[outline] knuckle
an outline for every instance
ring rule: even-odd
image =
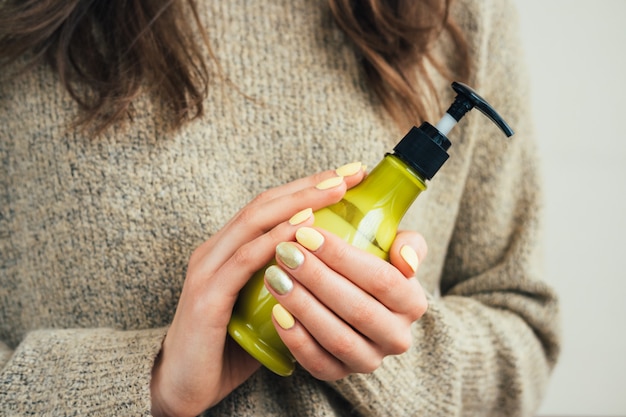
[[[405,353],[411,348],[412,344],[411,331],[407,331],[402,333],[402,334],[390,339],[388,342],[388,353],[392,355],[397,355]]]
[[[318,379],[322,380],[326,380],[330,376],[331,372],[329,372],[329,368],[328,364],[323,361],[319,360],[315,360],[307,364],[307,369],[311,375]]]
[[[304,295],[301,292],[297,297],[292,300],[286,308],[297,318],[303,321],[307,321],[307,319],[310,319],[311,313],[317,310],[316,300],[312,297]],[[289,300],[282,300],[287,302]]]
[[[371,359],[366,362],[358,369],[356,371],[360,373],[367,374],[371,373],[377,370],[382,364],[383,357],[379,356],[376,357]]]
[[[353,248],[349,244],[345,244],[335,245],[332,251],[336,263],[341,264],[351,261],[350,250]]]
[[[239,211],[239,212],[235,218],[234,221],[235,224],[243,227],[250,228],[250,225],[254,225],[257,218],[257,212],[254,207],[248,205]]]
[[[203,254],[202,246],[200,246],[193,250],[193,251],[189,257],[188,264],[189,265],[193,265],[197,264],[200,260],[202,258]]]
[[[349,358],[354,356],[356,352],[356,345],[352,337],[348,335],[340,335],[335,338],[330,344],[329,349],[332,354],[339,359],[344,358]]]
[[[420,291],[420,294],[413,298],[409,304],[408,302],[407,309],[407,316],[411,322],[419,320],[426,312],[428,308],[428,302],[424,293]]]
[[[279,226],[273,228],[268,231],[267,234],[271,241],[277,243],[282,241],[286,239],[287,237],[285,234],[285,229]]]
[[[231,258],[235,265],[246,265],[253,257],[255,251],[253,249],[250,244],[244,244],[235,250]]]
[[[372,306],[372,300],[368,298],[363,297],[359,297],[353,301],[353,305],[349,321],[352,325],[352,326],[358,330],[371,323],[376,317],[374,309]]]
[[[330,364],[320,361],[313,364],[309,367],[307,369],[313,377],[319,380],[329,382],[338,380],[346,377],[349,373],[343,366]]]
[[[422,304],[420,304],[420,305],[415,311],[415,313],[413,317],[412,316],[412,321],[416,321],[418,320],[427,312],[428,306],[428,305],[426,301]]]
[[[250,203],[249,206],[253,206],[257,205],[262,204],[273,199],[273,192],[270,190],[265,190],[254,197]]]
[[[290,338],[287,345],[289,349],[295,356],[299,356],[299,353],[304,352],[308,346],[309,342],[305,338],[297,337],[290,337]]]
[[[372,281],[372,291],[376,298],[383,297],[387,295],[395,288],[396,278],[391,272],[390,268],[387,267],[387,265],[380,265],[373,268],[371,273],[374,278]]]
[[[321,287],[324,283],[327,275],[327,271],[319,265],[315,264],[316,265],[309,265],[305,277],[307,286],[314,294],[316,289]]]

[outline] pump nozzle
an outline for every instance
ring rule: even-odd
[[[481,97],[471,88],[459,82],[453,82],[452,87],[457,93],[456,99],[435,127],[426,121],[419,128],[414,126],[394,148],[395,154],[429,180],[433,177],[449,157],[447,151],[452,144],[446,135],[468,111],[475,107],[489,118],[509,137],[513,135],[513,131],[497,112]]]
[[[479,95],[471,88],[463,83],[453,82],[452,87],[457,94],[455,100],[440,121],[436,125],[437,129],[444,135],[447,135],[448,133],[464,115],[474,107],[479,110],[496,124],[505,134],[508,137],[512,136],[514,132],[503,119],[488,102]]]

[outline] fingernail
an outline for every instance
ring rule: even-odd
[[[401,257],[402,257],[412,270],[415,273],[419,264],[419,260],[417,254],[411,246],[405,245],[401,247],[400,252]]]
[[[278,324],[281,328],[287,330],[291,328],[295,325],[295,320],[292,314],[287,311],[282,305],[277,304],[273,307],[272,312],[273,316]]]
[[[315,189],[316,188],[320,190],[324,190],[336,187],[343,183],[343,177],[341,176],[335,176],[337,177],[332,177],[325,180],[316,185]]]
[[[265,277],[268,283],[273,290],[282,295],[286,294],[293,289],[293,283],[289,276],[279,267],[274,264],[266,269],[265,273]]]
[[[290,225],[296,225],[301,223],[305,221],[309,218],[310,218],[313,212],[311,208],[307,208],[292,216],[289,220]]]
[[[287,266],[292,269],[299,267],[304,261],[304,255],[293,243],[287,242],[280,242],[276,247],[276,254],[279,260]]]
[[[316,230],[312,228],[306,227],[300,227],[296,232],[296,239],[300,244],[306,248],[311,251],[315,251],[320,248],[324,241],[323,235]]]
[[[353,163],[346,164],[336,169],[335,172],[338,176],[344,177],[351,176],[356,174],[360,171],[362,166],[361,162],[351,162]]]

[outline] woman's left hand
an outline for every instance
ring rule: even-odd
[[[331,233],[318,229],[303,227],[297,233],[297,242],[283,242],[277,248],[278,266],[270,267],[266,273],[266,285],[279,302],[273,313],[274,324],[281,338],[299,363],[315,377],[322,380],[336,380],[353,373],[369,373],[378,368],[385,356],[405,353],[412,344],[411,325],[427,311],[427,302],[425,294],[415,275],[418,264],[426,256],[427,246],[422,236],[414,232],[399,232],[391,248],[390,263],[350,245]]]

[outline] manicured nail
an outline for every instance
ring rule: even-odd
[[[296,232],[296,239],[300,244],[306,248],[311,251],[316,251],[324,243],[324,239],[323,235],[316,230],[312,228],[306,227],[300,227]]]
[[[309,218],[310,218],[313,212],[311,208],[307,208],[292,216],[289,220],[290,225],[297,225],[305,221]]]
[[[289,276],[279,267],[274,264],[266,269],[265,273],[265,277],[268,283],[273,290],[282,295],[286,294],[293,289],[293,283]]]
[[[417,254],[411,246],[405,245],[401,247],[400,252],[401,257],[402,257],[412,270],[415,273],[419,264],[419,260]]]
[[[316,185],[315,189],[316,188],[320,190],[324,190],[336,187],[343,183],[343,177],[341,176],[335,176],[337,177],[332,177],[325,180]]]
[[[293,243],[287,242],[280,242],[276,247],[276,254],[279,260],[283,263],[289,268],[294,269],[300,266],[305,261],[304,255]]]
[[[361,162],[351,162],[353,163],[346,164],[336,169],[335,172],[338,176],[344,177],[351,176],[356,174],[360,171],[362,166]]]
[[[281,328],[287,330],[291,328],[295,325],[295,320],[292,314],[287,311],[282,305],[277,304],[273,307],[272,312],[273,316],[278,324]]]

